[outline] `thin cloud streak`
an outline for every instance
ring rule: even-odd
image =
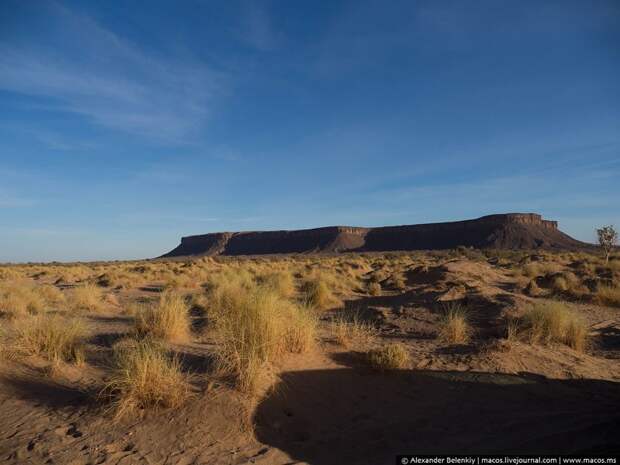
[[[82,115],[98,125],[149,138],[178,143],[201,127],[210,115],[214,100],[224,93],[223,75],[199,62],[181,62],[147,54],[86,16],[79,15],[57,4],[48,4],[49,12],[63,25],[63,34],[51,36],[49,46],[45,48],[31,46],[25,47],[9,43],[0,46],[0,89],[50,99],[48,103],[58,110]],[[57,55],[53,47],[56,40],[80,44],[80,53]]]

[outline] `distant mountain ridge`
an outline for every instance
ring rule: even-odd
[[[560,249],[573,250],[592,246],[575,239],[560,231],[557,222],[543,219],[538,213],[508,213],[484,216],[478,219],[450,222],[395,226],[373,227],[331,226],[312,229],[238,232],[221,232],[183,237],[180,245],[159,258],[186,256],[249,255],[307,253],[372,252],[447,249],[463,246],[482,248],[513,249]]]

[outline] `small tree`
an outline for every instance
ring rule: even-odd
[[[609,225],[596,230],[597,232],[599,245],[601,246],[605,255],[606,263],[608,263],[610,255],[612,251],[618,240],[618,234],[612,225]]]

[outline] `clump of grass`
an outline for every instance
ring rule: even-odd
[[[562,343],[578,351],[584,351],[587,345],[588,327],[580,317],[561,302],[539,302],[527,310],[522,320],[524,330],[532,343],[546,343],[555,342]]]
[[[317,327],[318,323],[317,316],[313,308],[308,307],[292,305],[284,312],[286,318],[289,318],[287,327],[285,333],[286,347],[289,352],[301,354],[308,351],[314,344],[316,340]]]
[[[182,371],[180,362],[177,357],[171,357],[162,346],[148,339],[139,341],[131,340],[123,341],[115,346],[114,353],[114,368],[111,376],[102,393],[110,395],[115,398],[114,404],[117,418],[150,408],[174,408],[180,406],[188,397],[190,390],[186,377]]]
[[[288,298],[293,297],[296,292],[295,282],[291,273],[287,271],[277,271],[259,276],[258,282],[263,286],[273,290],[282,296]]]
[[[219,371],[232,376],[238,389],[244,392],[254,392],[264,368],[267,364],[274,362],[286,352],[304,352],[313,344],[316,330],[316,319],[307,309],[299,307],[270,288],[259,286],[241,292],[233,287],[228,287],[219,292],[218,305],[213,307],[213,318],[217,343],[215,353]]]
[[[596,292],[596,299],[601,303],[609,306],[620,307],[620,286],[600,285]]]
[[[371,366],[376,369],[381,370],[394,370],[407,368],[410,364],[410,355],[408,350],[401,344],[388,344],[378,349],[372,350],[368,352],[368,359]]]
[[[214,309],[221,309],[236,305],[235,301],[239,299],[248,292],[256,288],[256,283],[248,271],[244,269],[230,269],[230,268],[214,274],[208,278],[206,283],[207,295],[210,305]]]
[[[345,315],[340,316],[334,320],[331,326],[332,333],[336,342],[343,347],[348,347],[367,344],[373,342],[377,334],[377,329],[370,323],[362,320],[357,313],[349,316]]]
[[[38,286],[37,289],[38,294],[48,303],[52,305],[58,306],[64,304],[66,301],[66,296],[61,290],[56,287],[52,285],[44,284],[45,285]]]
[[[184,288],[196,288],[199,286],[199,282],[191,276],[184,274],[174,274],[167,279],[164,288],[171,290],[176,290]]]
[[[472,330],[468,320],[469,318],[467,308],[457,303],[451,303],[444,307],[442,316],[439,321],[440,328],[439,331],[439,339],[446,343],[455,344],[464,344],[468,343],[471,337]]]
[[[380,283],[375,281],[369,281],[368,286],[368,293],[373,296],[376,296],[381,294],[381,290],[382,290]]]
[[[405,279],[403,275],[399,273],[394,273],[396,274],[392,274],[388,280],[388,285],[392,288],[396,290],[402,290],[406,289],[406,283]]]
[[[43,314],[20,320],[15,326],[15,345],[18,352],[22,352],[28,355],[39,355],[53,363],[66,362],[82,363],[84,359],[84,346],[85,328],[82,322],[75,318],[67,319],[57,315]]]
[[[568,283],[564,276],[560,275],[553,278],[552,285],[553,289],[560,292],[566,292],[568,289]]]
[[[86,283],[72,289],[70,295],[70,303],[71,307],[74,312],[80,312],[84,311],[86,312],[93,311],[95,312],[100,310],[102,305],[102,290],[97,286],[90,283]]]
[[[45,299],[37,290],[35,286],[25,281],[14,281],[5,283],[0,286],[0,312],[9,319],[12,319],[29,314],[35,314],[44,310],[46,304]]]
[[[308,305],[318,309],[324,309],[334,304],[336,300],[326,280],[321,276],[319,275],[308,279],[303,282],[301,289],[303,301]]]
[[[518,338],[519,330],[519,326],[518,322],[514,319],[510,319],[507,324],[506,327],[506,340],[510,342],[515,342]]]
[[[171,291],[167,291],[162,294],[158,303],[156,304],[145,305],[137,309],[135,316],[135,327],[136,333],[142,336],[149,336],[171,342],[185,342],[189,337],[189,324],[188,307],[183,297],[178,293]]]
[[[571,294],[576,295],[580,294],[582,286],[580,279],[572,272],[566,272],[555,275],[552,280],[552,288],[557,292],[567,292]]]
[[[531,279],[527,285],[524,290],[526,294],[534,297],[537,296],[541,295],[543,292],[541,288],[538,285],[535,279]]]
[[[522,271],[524,275],[533,278],[551,273],[559,272],[561,270],[561,266],[559,264],[551,262],[542,262],[532,262],[528,263],[523,267]]]
[[[612,273],[615,272],[620,272],[620,258],[615,258],[617,259],[610,260],[607,266]]]

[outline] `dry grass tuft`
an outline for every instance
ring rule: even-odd
[[[39,313],[45,309],[46,301],[44,297],[34,285],[26,281],[13,281],[0,284],[0,312],[7,318],[12,319],[29,314],[34,314]]]
[[[614,286],[602,285],[598,287],[596,294],[596,299],[601,303],[609,306],[620,307],[620,286]]]
[[[527,264],[523,267],[522,272],[525,276],[532,278],[536,278],[550,273],[555,273],[561,271],[561,267],[559,264],[552,262],[542,262],[531,262]]]
[[[313,313],[305,308],[300,308],[270,288],[258,286],[245,290],[228,286],[215,293],[218,297],[217,306],[213,306],[213,318],[217,342],[215,353],[219,371],[232,376],[238,389],[244,392],[255,392],[262,374],[266,365],[275,361],[286,352],[300,353],[309,349],[314,342],[316,330],[316,319]]]
[[[135,319],[135,327],[136,333],[142,336],[150,336],[172,342],[184,342],[189,339],[190,331],[190,327],[188,311],[188,306],[181,295],[172,291],[165,291],[160,297],[158,304],[145,305],[136,310]]]
[[[543,291],[538,285],[535,279],[531,279],[527,285],[524,290],[527,295],[535,297],[540,295],[544,292]]]
[[[439,335],[439,339],[446,343],[455,344],[464,344],[468,343],[471,337],[472,330],[468,320],[469,318],[467,308],[457,303],[452,303],[444,306],[443,314],[439,321],[440,326]]]
[[[39,355],[54,363],[65,362],[73,362],[80,365],[84,360],[84,346],[85,328],[82,322],[76,318],[68,319],[58,315],[42,314],[19,320],[15,327],[15,347],[17,351],[29,355]]]
[[[561,302],[539,302],[527,311],[522,320],[522,324],[525,332],[532,343],[544,343],[557,342],[565,344],[578,351],[585,351],[587,344],[588,332],[588,328],[584,321],[574,312]]]
[[[169,356],[162,346],[148,339],[140,341],[126,340],[116,345],[114,352],[114,369],[110,379],[101,393],[115,397],[114,405],[117,418],[150,408],[174,408],[179,406],[188,398],[190,391],[186,377],[182,371],[178,358]]]
[[[368,352],[368,359],[371,366],[376,369],[381,370],[389,370],[404,369],[410,366],[410,355],[408,350],[401,344],[389,344],[378,349],[372,350]]]
[[[57,307],[63,305],[66,301],[66,297],[64,293],[59,289],[52,285],[44,284],[36,288],[39,295],[44,299],[46,303]]]
[[[87,283],[79,286],[71,290],[69,299],[71,308],[75,313],[84,312],[96,312],[100,310],[102,306],[102,296],[103,298],[102,290],[96,285]]]
[[[375,281],[369,281],[368,284],[368,293],[373,296],[377,296],[381,294],[381,290],[382,290],[380,283]]]
[[[303,282],[301,289],[304,303],[317,309],[325,309],[332,305],[334,305],[337,301],[329,287],[327,281],[323,276],[319,275],[309,279]]]
[[[313,308],[301,306],[291,305],[284,313],[286,318],[289,318],[285,333],[286,347],[289,352],[301,354],[310,350],[314,345],[316,340],[318,320],[316,313]]]
[[[342,315],[335,319],[331,326],[333,336],[336,342],[343,347],[348,347],[372,343],[377,335],[377,329],[370,323],[362,320],[357,313],[350,316],[346,316]]]
[[[258,281],[261,286],[271,289],[285,298],[290,298],[294,296],[296,292],[295,282],[291,273],[287,271],[277,271],[259,276]]]

